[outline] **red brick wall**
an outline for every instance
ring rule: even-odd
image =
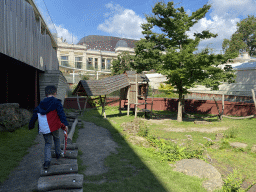
[[[211,114],[218,114],[218,111],[214,101],[208,100],[185,100],[185,111],[189,113]],[[255,114],[256,111],[253,103],[231,102],[225,101],[225,106],[224,113],[225,115],[242,116],[246,116]],[[158,98],[154,98],[153,106],[153,110],[159,111],[157,110],[177,111],[177,104],[178,100],[176,99]],[[64,108],[68,108],[67,109],[71,108],[78,109],[77,101],[76,98],[66,98],[64,102]],[[81,107],[84,107],[85,98],[80,98],[80,103]],[[119,102],[117,101],[115,102],[108,105],[110,106],[118,106]],[[217,101],[217,102],[219,106],[220,110],[222,110],[222,103],[221,101]],[[116,98],[107,98],[107,102],[111,101],[116,100],[118,99]],[[152,98],[148,98],[148,103],[152,102]],[[125,100],[122,100],[121,104],[123,108]],[[151,105],[147,105],[147,109],[151,109]],[[139,108],[143,108],[146,106],[144,105],[140,105]],[[87,108],[91,108],[91,106],[87,104]],[[143,102],[143,100],[139,100],[139,102]],[[132,108],[135,105],[131,105]]]

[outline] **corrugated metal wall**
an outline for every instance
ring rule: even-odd
[[[47,34],[42,35],[41,30],[40,21],[36,21],[34,11],[32,6],[24,0],[0,0],[0,52],[16,59],[34,67],[43,71],[48,70],[59,70],[59,66],[56,52],[52,46],[51,39]],[[43,61],[43,66],[40,65],[40,56]]]

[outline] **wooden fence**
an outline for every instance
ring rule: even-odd
[[[40,17],[36,18],[33,7],[29,3],[24,0],[0,0],[0,52],[34,67],[43,71],[48,70],[58,70],[59,67],[56,50],[53,48],[50,36],[44,33],[41,33],[41,24]]]

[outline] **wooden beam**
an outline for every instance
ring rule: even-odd
[[[65,154],[65,158],[72,159],[77,159],[78,153],[78,151],[76,150],[67,150]],[[51,153],[52,157],[55,158],[56,156],[55,151],[52,150]]]
[[[52,165],[46,170],[42,168],[41,169],[41,176],[47,176],[56,175],[67,174],[74,173],[78,173],[78,165],[76,164],[63,164],[61,165]]]
[[[68,174],[66,175],[60,175],[54,176],[40,177],[38,181],[38,191],[40,192],[45,191],[49,191],[59,189],[81,189],[83,186],[83,177],[85,177],[81,174]]]
[[[253,89],[250,91],[252,91],[252,95],[255,107],[256,110],[256,106],[255,93]]]

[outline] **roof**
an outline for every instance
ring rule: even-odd
[[[81,39],[80,40],[77,44],[78,45],[83,45],[84,42],[87,46],[87,49],[92,49],[104,51],[109,51],[114,52],[115,50],[115,48],[121,47],[134,48],[135,46],[135,42],[139,41],[138,40],[123,38],[116,37],[110,36],[92,35],[88,35],[90,36],[86,36]]]
[[[242,63],[235,66],[233,68],[238,70],[247,69],[256,69],[256,62],[245,62],[247,63]]]
[[[123,88],[129,86],[130,83],[126,74],[120,74],[122,75],[117,75],[105,78],[101,80],[80,80],[77,87],[76,88],[73,92],[72,94],[74,95],[78,94],[80,96],[95,96],[106,95]]]
[[[126,71],[130,84],[132,82],[136,82],[136,72],[134,71]],[[149,82],[149,80],[145,74],[137,74],[137,81],[140,82]]]

